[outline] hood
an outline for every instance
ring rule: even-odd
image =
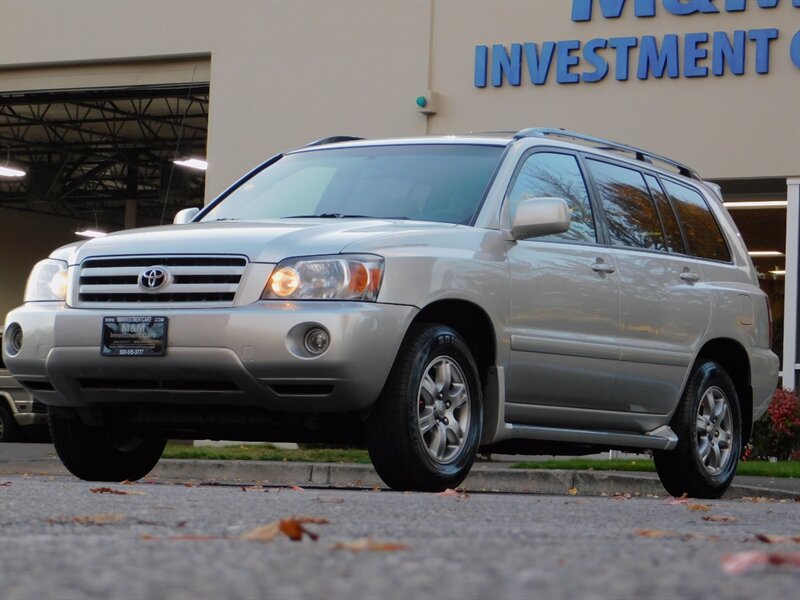
[[[122,231],[88,241],[78,248],[70,262],[76,264],[89,257],[131,255],[224,254],[245,255],[252,262],[276,263],[288,257],[340,253],[346,246],[395,233],[428,232],[456,228],[455,224],[412,221],[363,219],[291,219],[255,222],[215,222],[162,226]]]

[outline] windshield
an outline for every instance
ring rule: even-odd
[[[287,155],[243,184],[206,214],[200,221],[227,220],[258,220],[282,218],[307,218],[366,217],[434,221],[452,223],[469,223],[477,209],[503,150],[500,146],[454,144],[431,145],[411,145],[334,148],[300,152]]]

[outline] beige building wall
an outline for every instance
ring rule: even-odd
[[[686,163],[708,178],[786,177],[800,172],[800,73],[788,56],[792,35],[800,29],[800,10],[792,7],[791,0],[782,0],[776,9],[759,9],[755,0],[749,0],[746,12],[678,16],[668,13],[656,0],[656,18],[635,18],[633,0],[628,0],[621,19],[604,19],[596,2],[591,22],[572,22],[570,0],[536,0],[528,2],[435,2],[434,23],[433,80],[443,96],[441,114],[434,119],[432,131],[443,132],[467,128],[512,130],[524,126],[562,127],[636,145]],[[684,33],[744,30],[778,27],[781,36],[771,44],[770,72],[761,76],[755,72],[755,55],[752,45],[747,46],[745,75],[737,76],[727,73],[721,77],[637,80],[633,49],[630,80],[617,82],[612,71],[600,83],[556,84],[554,68],[546,85],[534,86],[525,81],[525,66],[521,86],[475,88],[472,81],[474,46],[564,40],[632,36],[678,34],[682,40]],[[724,0],[716,0],[714,5],[722,9]],[[607,48],[605,57],[614,56]]]
[[[119,81],[136,61],[168,57],[210,57],[211,95],[208,152],[207,196],[212,197],[240,174],[274,152],[332,134],[378,136],[522,128],[534,125],[567,127],[636,144],[686,162],[710,178],[789,176],[800,174],[800,72],[789,59],[789,42],[800,26],[800,11],[784,0],[774,9],[761,9],[751,0],[747,12],[674,16],[657,0],[657,18],[635,18],[631,0],[620,19],[602,19],[597,8],[592,22],[572,22],[570,0],[396,0],[208,1],[204,2],[164,1],[4,0],[0,4],[0,90],[51,87],[66,81],[34,66],[127,61],[110,80]],[[611,75],[598,84],[558,85],[553,71],[547,86],[473,87],[474,46],[602,37],[721,31],[778,27],[782,36],[771,44],[770,74],[755,74],[752,44],[748,43],[746,74],[741,76],[617,81]],[[429,87],[440,95],[439,113],[429,118],[417,112],[413,99]],[[78,69],[68,79],[76,85],[102,85],[102,77],[81,77]]]
[[[207,198],[216,194],[244,172],[277,151],[332,134],[375,136],[425,133],[425,118],[414,110],[414,98],[428,86],[430,3],[424,0],[355,2],[322,1],[272,2],[188,2],[177,0],[153,2],[120,0],[90,1],[40,0],[36,2],[4,0],[0,4],[0,69],[28,70],[27,85],[37,89],[48,86],[46,73],[38,83],[29,67],[57,63],[129,61],[168,57],[211,55],[211,87],[208,149]],[[0,70],[0,90],[8,90],[6,71]]]

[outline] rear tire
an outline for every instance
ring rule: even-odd
[[[654,451],[654,461],[659,478],[667,491],[672,495],[678,497],[686,493],[689,497],[715,499],[722,496],[733,480],[741,451],[741,420],[739,402],[735,387],[730,377],[721,365],[712,361],[703,361],[693,369],[685,391],[671,424],[679,439],[676,449],[669,451]]]
[[[455,487],[461,483],[470,471],[480,441],[482,425],[482,400],[478,371],[469,349],[457,332],[447,326],[432,324],[418,324],[412,326],[406,335],[384,388],[374,406],[367,424],[366,436],[370,457],[379,476],[393,489],[435,492]]]
[[[156,438],[143,438],[131,435],[113,436],[104,429],[86,426],[76,413],[70,414],[61,409],[55,411],[48,408],[49,427],[52,440],[60,460],[71,473],[83,480],[116,482],[138,480],[151,471],[160,459],[167,440]]]

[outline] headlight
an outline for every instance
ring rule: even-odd
[[[24,297],[24,302],[49,301],[62,301],[66,300],[67,282],[67,262],[51,259],[46,259],[37,263],[32,270],[27,282]]]
[[[368,301],[376,301],[382,280],[383,268],[383,258],[371,255],[334,255],[296,258],[288,259],[277,265],[269,279],[262,295],[263,300],[297,300],[306,299],[321,300],[326,299]]]

